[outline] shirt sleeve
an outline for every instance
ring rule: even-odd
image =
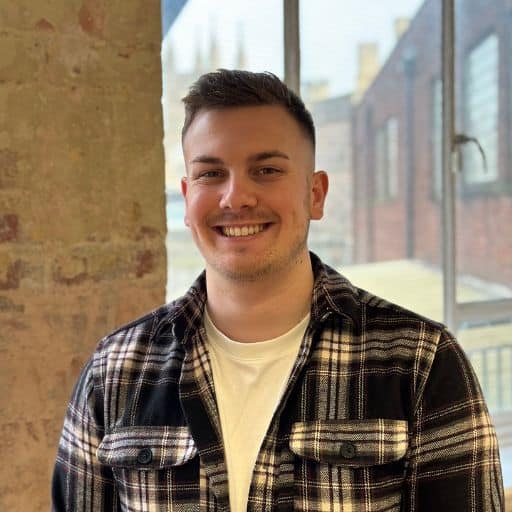
[[[94,387],[92,373],[92,360],[83,369],[75,387],[65,417],[57,454],[52,483],[52,512],[111,512],[117,510],[117,495],[111,468],[100,464],[95,454],[105,432],[100,421],[94,417],[95,403]]]
[[[435,356],[416,407],[411,432],[405,491],[402,508],[403,512],[449,511],[454,512],[489,512],[504,511],[503,487],[496,435],[477,379],[471,366],[457,342],[449,332],[443,330]]]

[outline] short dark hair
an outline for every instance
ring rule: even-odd
[[[269,72],[252,72],[241,70],[218,69],[217,71],[204,74],[189,88],[189,92],[182,100],[185,106],[185,119],[182,131],[183,138],[198,112],[203,109],[212,109],[249,106],[270,105],[282,106],[299,124],[315,147],[315,129],[312,117],[299,96],[290,89],[275,75]]]

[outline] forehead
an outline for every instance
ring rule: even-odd
[[[199,146],[221,146],[225,145],[260,146],[262,150],[269,149],[269,146],[276,146],[272,149],[289,147],[290,149],[299,144],[303,147],[311,144],[298,121],[281,106],[269,105],[264,106],[234,107],[201,110],[196,114],[183,139],[183,147],[186,154]]]

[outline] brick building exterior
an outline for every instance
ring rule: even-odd
[[[354,108],[353,120],[354,218],[354,262],[364,262],[406,258],[416,258],[439,266],[441,257],[440,178],[441,132],[441,1],[426,0],[368,89]],[[462,151],[457,189],[457,255],[459,272],[512,287],[512,154],[510,141],[512,137],[512,6],[509,0],[469,0],[456,4],[456,130],[479,138],[487,157],[487,172],[476,148],[465,147]]]

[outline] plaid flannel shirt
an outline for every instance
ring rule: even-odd
[[[477,380],[456,340],[442,326],[356,288],[312,254],[315,277],[310,320],[286,390],[272,418],[254,468],[247,509],[252,512],[289,511],[367,511],[434,511],[467,512],[503,510],[503,493],[497,441]],[[79,378],[67,410],[53,477],[53,512],[229,511],[227,475],[223,442],[203,324],[206,295],[203,274],[185,296],[120,329],[103,339]]]

